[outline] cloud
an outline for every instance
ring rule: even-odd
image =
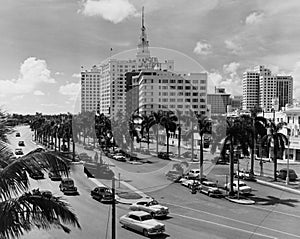
[[[297,61],[295,65],[293,70],[291,74],[294,80],[293,81],[294,94],[293,97],[295,99],[300,99],[300,81],[297,79],[300,79],[300,61]]]
[[[24,95],[18,95],[13,97],[12,98],[13,101],[18,101],[24,98]]]
[[[38,84],[43,83],[55,83],[55,79],[52,78],[50,70],[47,67],[46,61],[38,59],[34,57],[29,57],[22,63],[20,67],[19,76],[17,79],[7,80],[0,80],[0,95],[20,94],[29,93],[33,91]]]
[[[45,93],[39,90],[35,90],[33,94],[37,96],[41,96],[45,95]]]
[[[247,16],[245,21],[246,25],[251,25],[256,24],[262,21],[264,17],[264,13],[255,12],[251,13],[251,14]]]
[[[238,76],[237,71],[240,66],[240,63],[235,62],[231,62],[231,63],[227,65],[228,64],[223,65],[223,70],[224,74],[228,74],[231,78],[234,78]]]
[[[195,53],[201,55],[207,55],[211,53],[211,45],[205,42],[198,41],[196,44],[196,46],[193,51]]]
[[[71,100],[75,100],[77,95],[80,93],[80,89],[81,89],[80,83],[71,83],[64,85],[60,86],[59,91],[60,94],[69,96]]]
[[[79,73],[75,73],[71,76],[74,78],[80,78],[81,76],[81,74]]]
[[[55,72],[55,75],[64,75],[64,73],[62,72]]]
[[[125,19],[131,16],[135,16],[136,14],[136,8],[127,0],[88,0],[83,3],[83,9],[78,11],[84,15],[87,16],[99,16],[106,20],[110,21],[116,24],[121,22]]]
[[[210,72],[212,73],[208,73],[208,93],[214,93],[215,91],[215,87],[218,87],[222,81],[223,79],[222,75],[220,73],[216,72]]]
[[[231,40],[225,40],[224,42],[227,49],[231,50],[233,52],[231,53],[238,54],[242,49],[240,45],[236,43]]]

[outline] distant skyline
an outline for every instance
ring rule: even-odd
[[[73,113],[76,108],[74,104],[79,94],[81,65],[87,70],[109,57],[113,48],[113,57],[128,54],[134,56],[140,32],[140,14],[143,5],[145,9],[145,24],[152,56],[159,56],[159,60],[175,59],[175,70],[207,70],[210,84],[226,88],[228,92],[237,95],[242,95],[242,72],[256,65],[264,65],[271,69],[272,73],[292,75],[294,79],[294,98],[299,98],[300,94],[300,28],[300,2],[296,0],[283,1],[277,0],[270,1],[260,0],[247,1],[237,0],[150,0],[82,0],[78,1],[62,0],[2,0],[0,11],[1,16],[0,61],[1,70],[0,83],[0,107],[10,113],[31,113],[39,112],[49,114],[69,112]]]

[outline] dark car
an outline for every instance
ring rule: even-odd
[[[86,145],[85,147],[84,145],[84,149],[89,150],[94,150],[94,146],[92,145]]]
[[[282,168],[284,169],[279,170],[278,174],[277,172],[278,177],[284,180],[286,179],[287,175],[287,168]],[[289,180],[291,181],[295,181],[298,177],[294,170],[293,169],[289,169]]]
[[[19,132],[17,132],[16,135],[16,137],[20,137],[21,136]]]
[[[19,141],[18,144],[20,146],[25,146],[25,145],[24,141]]]
[[[95,188],[91,191],[91,197],[101,202],[112,202],[113,200],[113,195],[111,189],[105,186],[99,186]]]
[[[33,179],[44,179],[44,175],[43,172],[39,171],[35,170],[37,171],[33,171],[29,172],[29,176]]]
[[[22,149],[20,148],[16,148],[15,151],[15,155],[23,155],[24,154]]]
[[[50,171],[48,174],[49,178],[53,181],[61,181],[62,178],[61,177],[60,173],[57,171]]]
[[[70,178],[63,178],[61,181],[61,182],[59,186],[60,190],[66,195],[70,194],[77,195],[79,194],[77,190],[77,187],[75,187],[74,182],[74,180]]]
[[[158,158],[165,159],[166,160],[170,160],[170,158],[167,152],[158,152]]]

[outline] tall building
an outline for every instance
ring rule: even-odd
[[[191,110],[198,113],[206,114],[207,73],[199,73],[177,74],[173,72],[165,70],[154,70],[142,70],[139,75],[133,76],[133,83],[138,87],[139,103],[138,107],[141,114],[149,114],[153,111],[163,110],[180,111],[184,114],[189,114],[190,109]]]
[[[144,23],[144,11],[142,11],[142,17],[141,32],[137,49],[136,58],[127,60],[110,59],[106,61],[98,66],[94,66],[90,71],[81,71],[81,85],[84,86],[81,91],[81,111],[96,111],[99,107],[100,112],[105,114],[113,116],[119,111],[125,113],[126,109],[126,72],[139,71],[143,69],[157,69],[164,70],[164,69],[172,71],[174,70],[174,60],[166,60],[163,62],[159,62],[157,57],[150,57],[149,42],[147,39],[146,30]],[[90,87],[94,87],[94,79],[95,79],[97,87],[96,89]]]
[[[227,106],[230,105],[230,94],[226,93],[224,88],[215,88],[215,93],[211,94],[207,94],[207,104],[210,105],[211,115],[225,114],[227,111]]]
[[[279,109],[286,106],[286,104],[292,104],[293,102],[293,77],[291,76],[283,76],[277,75],[277,95],[279,102]]]
[[[277,110],[286,105],[284,104],[291,104],[293,96],[293,78],[290,76],[280,76],[272,75],[271,71],[263,66],[257,66],[251,71],[244,72],[243,77],[243,110],[249,110],[256,106],[260,106],[265,112],[269,112],[273,110]]]

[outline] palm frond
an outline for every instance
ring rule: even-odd
[[[0,202],[0,237],[9,238],[15,238],[21,236],[24,231],[28,231],[34,228],[49,229],[52,227],[60,228],[67,232],[71,230],[62,224],[67,224],[81,228],[77,217],[70,209],[70,205],[59,197],[50,196],[46,196],[41,193],[37,194],[29,192],[24,194],[17,198]]]

